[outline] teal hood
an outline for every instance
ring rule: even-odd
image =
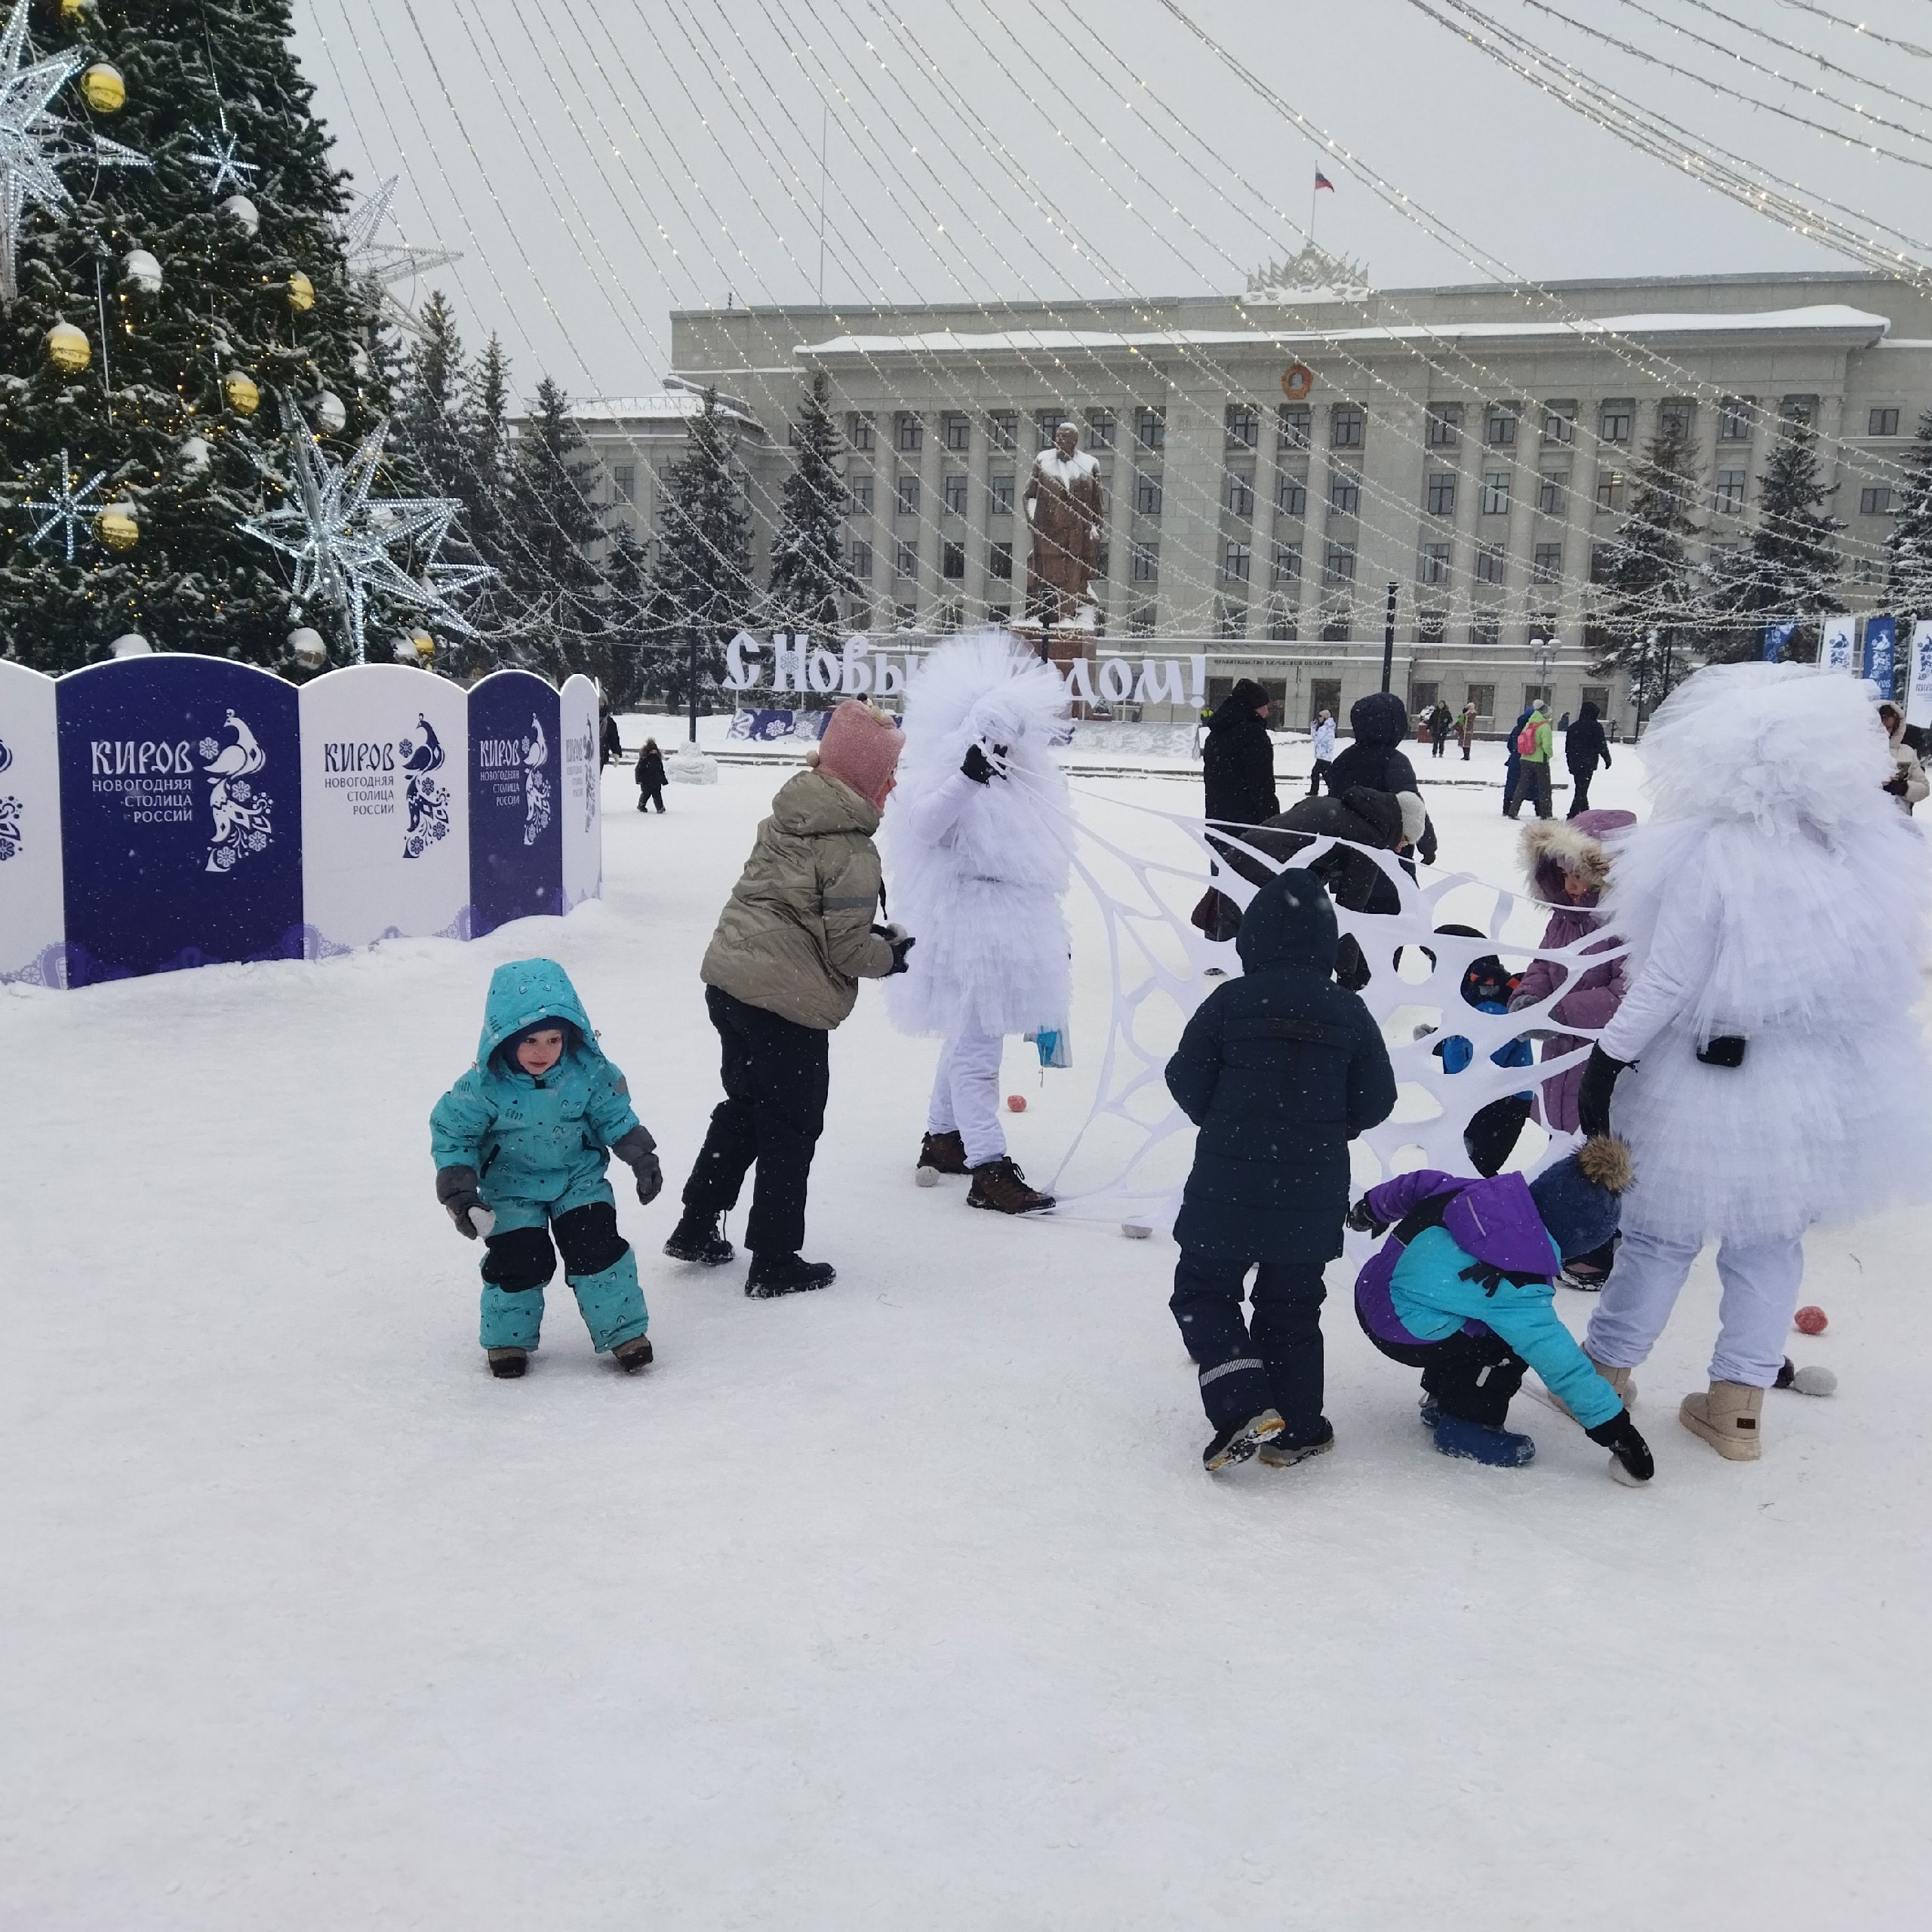
[[[477,1065],[486,1069],[497,1050],[517,1033],[544,1019],[566,1021],[576,1033],[575,1049],[586,1056],[602,1058],[589,1017],[565,970],[553,960],[534,958],[504,963],[494,970],[486,1000],[485,1017],[477,1056]]]

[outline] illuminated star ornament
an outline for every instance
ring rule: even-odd
[[[494,574],[487,566],[438,563],[435,557],[461,505],[453,499],[371,499],[371,493],[387,434],[387,420],[378,423],[346,463],[337,463],[318,448],[290,404],[284,401],[281,414],[291,439],[294,500],[241,523],[241,530],[295,560],[294,596],[297,606],[314,596],[342,611],[348,641],[358,662],[365,659],[366,606],[371,590],[403,604],[457,633],[475,634],[448,600],[452,594],[472,588]],[[424,559],[421,577],[410,576],[391,552],[411,546]]]
[[[94,134],[85,146],[69,141],[66,124],[49,110],[59,91],[86,64],[87,55],[74,49],[35,62],[26,32],[29,0],[16,0],[0,35],[0,300],[10,303],[17,297],[17,253],[24,214],[35,205],[58,211],[72,205],[71,197],[56,171],[75,160],[91,160],[98,167],[149,167],[152,162],[130,149]]]
[[[189,160],[208,174],[211,198],[220,200],[225,188],[232,184],[235,192],[245,193],[250,185],[249,178],[260,171],[256,165],[237,160],[238,138],[229,132],[223,110],[220,117],[220,139],[205,134],[197,137],[205,146],[189,152]]]
[[[65,525],[65,549],[67,561],[74,561],[76,527],[88,525],[103,507],[98,492],[109,473],[104,469],[76,488],[66,449],[60,455],[59,486],[48,500],[29,500],[22,506],[29,512],[42,513],[45,519],[27,540],[30,546],[35,546],[58,525]]]
[[[394,285],[462,259],[459,252],[438,248],[419,248],[379,238],[384,226],[393,220],[393,202],[400,177],[392,176],[381,181],[372,192],[360,197],[338,228],[349,275],[379,296],[380,305],[390,319],[414,335],[422,335],[421,325],[412,311],[393,293]]]

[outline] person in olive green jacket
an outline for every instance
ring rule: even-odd
[[[860,980],[902,972],[912,941],[900,928],[873,924],[881,899],[882,870],[873,839],[903,743],[894,721],[871,706],[848,700],[835,710],[811,764],[781,787],[722,914],[700,968],[708,1011],[721,1038],[724,1099],[714,1111],[706,1140],[683,1192],[683,1214],[664,1250],[672,1258],[721,1266],[735,1256],[723,1226],[751,1168],[757,1170],[744,1240],[752,1256],[745,1292],[761,1299],[825,1287],[835,1278],[832,1266],[801,1260],[808,1177],[829,1092],[829,1035],[854,1009]]]
[[[1543,703],[1536,703],[1518,732],[1515,747],[1518,755],[1518,771],[1506,802],[1505,817],[1515,820],[1524,799],[1534,798],[1537,818],[1549,819],[1553,815],[1550,763],[1554,739],[1548,711]]]

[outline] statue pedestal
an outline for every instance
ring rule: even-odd
[[[678,783],[712,784],[718,782],[719,768],[717,761],[702,752],[697,746],[688,741],[665,759],[666,780]]]

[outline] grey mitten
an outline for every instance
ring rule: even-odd
[[[641,1204],[649,1204],[663,1191],[663,1176],[654,1137],[640,1124],[612,1144],[611,1152],[632,1169],[638,1198]]]
[[[438,1170],[436,1176],[436,1197],[450,1215],[455,1228],[466,1238],[474,1240],[493,1231],[494,1217],[481,1203],[476,1171],[467,1166],[453,1166]]]

